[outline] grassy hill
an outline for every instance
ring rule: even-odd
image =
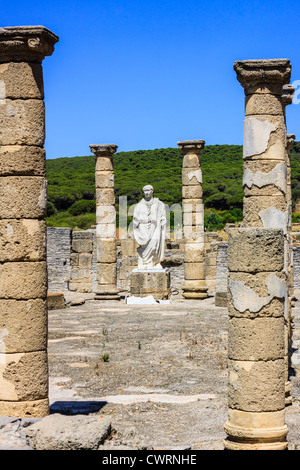
[[[95,161],[93,155],[80,157],[52,159],[46,162],[48,186],[48,213],[47,222],[49,226],[68,226],[74,228],[86,229],[95,223]],[[142,196],[142,187],[146,184],[153,184],[156,196],[170,206],[176,203],[181,203],[181,179],[182,155],[178,148],[165,148],[167,149],[141,150],[115,153],[114,158],[116,205],[118,211],[118,196],[127,196],[128,205],[132,205],[140,200]],[[205,207],[205,222],[208,230],[222,228],[226,222],[234,222],[242,219],[242,204],[243,196],[242,179],[243,169],[242,146],[234,145],[211,145],[205,147],[201,154],[201,161],[203,177],[203,200]],[[293,147],[291,153],[293,201],[300,197],[300,143],[296,142]]]

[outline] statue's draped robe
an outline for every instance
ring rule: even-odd
[[[144,198],[137,204],[134,210],[133,221],[134,238],[140,246],[138,249],[138,269],[162,269],[160,263],[164,257],[164,252],[166,229],[166,212],[164,203],[157,198],[152,198],[148,203]]]

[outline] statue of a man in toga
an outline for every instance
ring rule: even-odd
[[[147,270],[162,270],[161,261],[163,260],[164,256],[166,229],[166,212],[164,203],[157,198],[153,197],[153,188],[150,184],[143,187],[144,197],[135,207],[133,217],[133,229],[134,237],[138,244],[140,245],[137,250],[138,254],[138,269]]]

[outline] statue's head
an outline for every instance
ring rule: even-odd
[[[150,200],[151,199],[153,195],[153,191],[154,191],[152,186],[150,185],[145,185],[143,188],[144,195],[146,200]]]

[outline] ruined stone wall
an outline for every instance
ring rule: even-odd
[[[47,262],[48,270],[48,290],[54,292],[61,292],[69,290],[69,284],[71,273],[71,241],[72,231],[70,228],[58,227],[60,228],[52,227],[47,227],[47,254],[48,264]]]
[[[95,247],[96,239],[94,229],[83,231],[73,231],[68,228],[58,228],[48,227],[47,232],[48,284],[49,291],[60,292],[71,290],[81,292],[94,292],[96,280],[96,251]],[[216,295],[216,306],[226,306],[228,264],[227,255],[228,243],[224,241],[215,233],[205,233],[206,252],[205,257],[205,272],[209,295]],[[117,256],[118,289],[125,292],[130,290],[130,276],[132,269],[137,268],[136,242],[130,238],[117,243]],[[167,244],[163,265],[169,269],[171,274],[171,287],[177,299],[182,296],[182,287],[184,280],[184,255],[182,246],[178,244],[172,246]],[[293,249],[294,269],[294,289],[300,289],[300,246],[295,245]]]

